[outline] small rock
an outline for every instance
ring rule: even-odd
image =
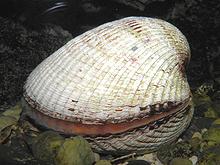
[[[55,158],[55,164],[58,165],[91,165],[95,160],[94,154],[89,144],[86,140],[81,137],[78,136],[71,139],[66,139],[58,151],[58,152]]]
[[[153,164],[158,165],[163,165],[158,158],[156,154],[157,153],[149,153],[147,154],[142,155],[144,156],[139,156],[135,159],[140,160],[144,160],[148,162],[149,162],[149,164],[155,165]]]
[[[51,161],[52,163],[54,156],[55,158],[56,153],[61,145],[64,141],[64,138],[57,133],[52,131],[46,131],[38,136],[34,141],[32,145],[32,150],[34,157],[40,160],[49,161]]]
[[[192,145],[192,150],[195,151],[195,152],[200,150],[200,145],[202,141],[202,140],[197,137],[195,137],[191,139],[190,142],[191,147]]]
[[[195,138],[202,139],[202,134],[199,132],[195,132],[192,136],[192,138]]]
[[[208,131],[208,129],[207,128],[203,128],[201,131],[201,133],[202,135]]]
[[[196,165],[198,161],[198,157],[194,155],[195,156],[190,157],[189,160],[193,163],[191,164]]]
[[[177,142],[182,142],[184,140],[182,138],[178,138]]]
[[[107,160],[99,160],[99,161],[94,164],[96,165],[111,165],[111,163]]]
[[[171,165],[193,165],[191,161],[189,159],[179,158],[175,158],[168,164]]]
[[[94,153],[95,161],[96,162],[98,162],[100,159],[100,155],[98,153]]]

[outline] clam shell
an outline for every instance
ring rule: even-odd
[[[122,19],[107,23],[84,33],[70,41],[43,61],[33,71],[27,79],[24,89],[24,98],[31,107],[47,116],[54,118],[77,123],[102,125],[106,123],[117,123],[130,122],[139,119],[147,118],[156,113],[163,114],[163,110],[180,105],[184,103],[183,109],[181,107],[178,112],[181,117],[178,126],[173,126],[176,130],[172,138],[167,138],[166,142],[177,137],[186,127],[189,124],[192,114],[184,117],[182,110],[186,109],[191,99],[191,95],[190,90],[185,73],[185,65],[189,62],[190,56],[190,50],[186,39],[182,33],[175,27],[169,23],[159,19],[142,17],[128,17]],[[94,144],[102,142],[95,140]],[[102,139],[104,143],[107,140]]]

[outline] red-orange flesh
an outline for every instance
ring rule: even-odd
[[[132,121],[125,122],[119,123],[107,123],[99,125],[95,124],[89,124],[77,123],[69,121],[61,120],[62,119],[53,118],[40,112],[36,110],[32,110],[31,118],[32,118],[37,121],[37,123],[51,129],[62,132],[66,134],[86,135],[93,136],[104,135],[121,133],[139,127],[146,125],[152,122],[156,121],[165,117],[176,113],[181,110],[185,109],[188,105],[188,102],[184,103],[186,104],[182,104],[173,108],[166,112],[163,112],[159,114],[155,114],[145,118],[140,119],[136,119]]]

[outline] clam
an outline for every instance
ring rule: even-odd
[[[187,41],[184,35],[175,27],[169,23],[159,19],[143,17],[128,17],[122,19],[107,23],[86,32],[78,36],[70,41],[47,58],[36,67],[28,77],[24,86],[24,99],[27,106],[30,107],[28,115],[31,118],[37,123],[47,128],[52,129],[67,134],[81,135],[85,137],[97,152],[117,153],[146,152],[152,151],[158,149],[161,145],[173,142],[188,126],[193,114],[192,98],[189,85],[186,77],[185,68],[190,58],[190,49]]]

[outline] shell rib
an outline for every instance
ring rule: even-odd
[[[178,113],[182,114],[188,110],[193,111],[190,104],[191,98],[190,89],[185,74],[185,64],[190,60],[190,50],[186,39],[182,33],[175,27],[169,23],[158,19],[142,17],[129,17],[104,24],[81,35],[73,39],[50,56],[41,63],[36,68],[29,76],[24,87],[24,97],[28,104],[44,116],[44,120],[46,121],[52,118],[77,124],[84,124],[88,126],[87,133],[71,131],[67,133],[74,133],[90,135],[89,131],[95,124],[94,135],[100,134],[100,130],[97,131],[98,128],[108,131],[102,134],[117,134],[143,126],[143,127],[168,116],[174,116]],[[179,135],[189,123],[192,115],[187,115],[180,132],[180,126],[175,128]],[[43,117],[31,114],[34,119],[39,120]],[[56,128],[52,124],[47,127]],[[111,129],[107,130],[108,124]]]

